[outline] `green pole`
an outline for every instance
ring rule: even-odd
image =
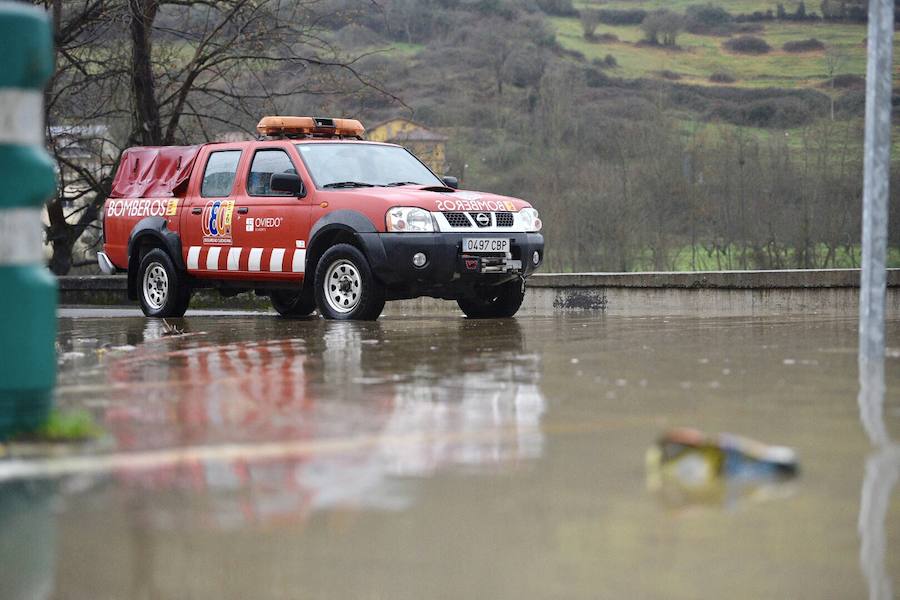
[[[4,2],[0,4],[0,54],[3,64],[0,74],[0,180],[4,189],[0,196],[0,347],[0,441],[17,432],[34,429],[47,418],[52,404],[56,360],[55,349],[57,291],[55,280],[44,265],[41,207],[56,192],[56,172],[53,161],[44,149],[43,90],[54,70],[53,42],[49,19],[44,11],[24,4]]]

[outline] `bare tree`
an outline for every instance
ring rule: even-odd
[[[97,237],[98,192],[105,197],[111,184],[110,172],[119,152],[113,145],[107,122],[120,118],[119,98],[120,82],[127,72],[125,61],[107,45],[110,41],[120,42],[117,26],[122,21],[123,11],[107,0],[87,0],[79,4],[53,0],[42,5],[52,13],[56,51],[56,71],[45,92],[45,107],[49,147],[59,167],[60,185],[57,196],[47,203],[48,226],[45,233],[52,250],[50,268],[54,273],[63,274],[80,261],[73,259],[73,247],[90,230]]]
[[[824,56],[824,64],[827,78],[829,82],[831,90],[830,96],[830,112],[831,120],[835,121],[835,97],[836,77],[847,61],[848,57],[846,51],[841,47],[831,44],[826,49]]]
[[[514,21],[501,17],[492,17],[479,22],[478,26],[464,33],[457,43],[465,43],[471,52],[473,60],[488,68],[493,76],[498,96],[502,96],[505,83],[511,79],[511,68],[517,56],[530,55],[540,60],[535,51],[541,48],[549,40],[553,40],[552,35],[547,33],[546,25],[541,20],[523,19]]]
[[[81,0],[77,2],[54,1],[44,5],[55,17],[58,70],[48,89],[46,105],[49,141],[65,180],[57,198],[48,204],[48,239],[52,246],[51,270],[62,275],[73,266],[72,249],[86,231],[95,228],[99,209],[109,192],[114,165],[123,147],[130,145],[165,145],[210,139],[223,130],[250,131],[262,112],[275,111],[294,98],[344,95],[370,88],[388,94],[356,67],[361,56],[346,56],[329,42],[322,20],[354,17],[351,9],[343,15],[325,11],[319,0],[210,0],[202,2],[179,0]],[[86,131],[103,138],[104,155],[91,160],[73,156],[71,146],[53,138],[60,129],[83,136]]]
[[[581,10],[579,15],[584,37],[589,40],[594,39],[596,30],[600,23],[600,12],[595,9],[586,9]]]
[[[645,40],[653,44],[661,44],[665,46],[672,47],[677,46],[677,37],[684,27],[684,19],[681,15],[669,10],[662,9],[653,12],[647,15],[642,22],[641,27],[645,34]]]

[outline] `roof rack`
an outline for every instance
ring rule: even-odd
[[[359,121],[354,119],[301,117],[291,116],[265,116],[259,122],[257,127],[260,137],[297,139],[298,138],[342,138],[351,137],[357,139],[361,139],[366,130]]]

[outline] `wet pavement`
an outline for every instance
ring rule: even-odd
[[[64,311],[59,323],[59,406],[90,410],[108,435],[74,454],[0,461],[0,598],[392,598],[858,598],[900,586],[900,452],[894,447],[872,450],[859,419],[855,319],[546,317],[473,322],[452,316],[387,317],[373,324],[278,319],[266,313],[193,313],[176,323],[186,333],[169,337],[161,321],[134,316],[135,311]],[[800,458],[801,476],[789,481],[748,481],[687,488],[656,481],[645,468],[645,454],[663,430],[679,426],[731,432],[793,447]],[[900,320],[889,321],[885,425],[895,440],[900,436]]]

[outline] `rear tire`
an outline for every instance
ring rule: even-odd
[[[463,298],[457,301],[460,308],[469,319],[508,318],[514,316],[518,311],[524,299],[524,289],[521,281],[515,280],[500,285],[480,289],[475,297]]]
[[[138,272],[138,294],[142,312],[148,317],[166,318],[173,317],[182,317],[188,308],[191,293],[186,274],[179,271],[167,253],[159,248],[155,248],[147,253],[141,261]]]
[[[326,251],[317,264],[315,275],[315,300],[320,313],[325,319],[342,320],[376,320],[380,315],[385,305],[385,293],[383,285],[376,279],[363,253],[354,246],[347,244],[337,244]]]
[[[270,294],[270,299],[274,309],[283,317],[304,317],[308,316],[314,312],[316,308],[315,300],[311,293],[298,290],[273,290]]]

